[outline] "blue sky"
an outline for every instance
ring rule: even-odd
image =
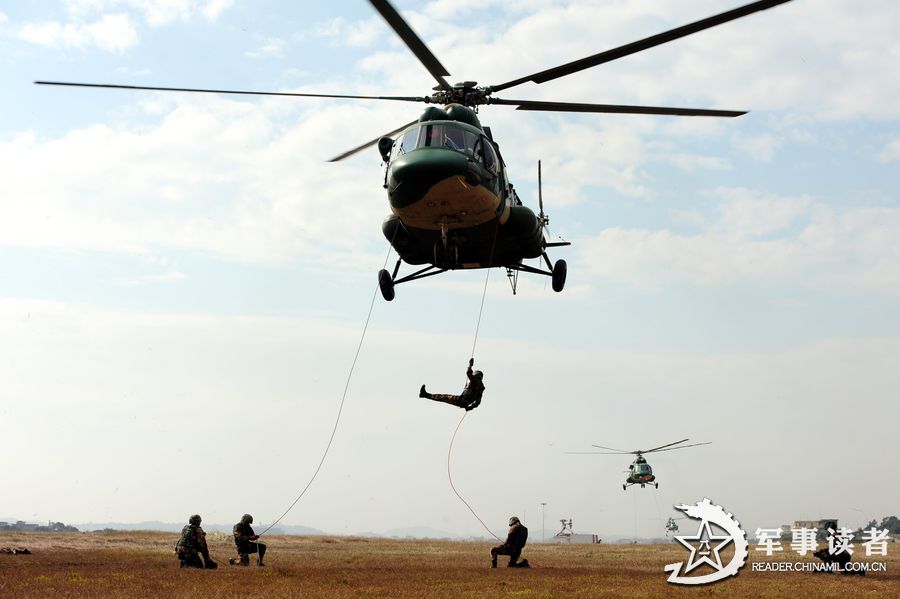
[[[509,89],[502,97],[750,110],[738,119],[536,114],[485,106],[479,116],[493,129],[521,197],[534,207],[537,159],[543,162],[544,199],[553,233],[575,243],[551,253],[570,262],[567,289],[555,295],[543,279],[522,276],[514,297],[501,271],[491,272],[475,358],[485,373],[485,403],[465,421],[454,450],[455,483],[485,519],[500,528],[512,512],[534,520],[546,500],[548,522],[572,516],[585,533],[659,535],[669,505],[710,497],[738,515],[748,528],[776,526],[797,518],[837,515],[850,522],[895,513],[898,482],[883,479],[882,459],[896,454],[900,279],[900,71],[900,10],[893,2],[872,0],[864,10],[838,1],[797,1],[567,78]],[[16,494],[0,516],[64,521],[179,520],[194,512],[225,523],[250,510],[261,522],[279,515],[305,483],[322,455],[387,248],[379,228],[388,208],[375,149],[334,165],[326,159],[416,117],[419,105],[55,88],[32,85],[37,80],[355,94],[424,95],[435,82],[365,1],[310,3],[168,0],[71,0],[0,5],[0,206],[0,412],[13,442],[33,448],[0,463]],[[338,533],[420,524],[468,535],[480,529],[446,484],[446,451],[459,412],[414,398],[420,384],[451,393],[462,386],[486,273],[453,273],[399,287],[394,303],[377,300],[334,447],[317,482],[286,520]],[[456,79],[500,83],[732,8],[728,1],[469,1],[398,2],[396,6]],[[596,443],[618,447],[656,446],[685,437],[714,444],[656,457],[660,490],[620,490],[621,458],[567,455]],[[834,457],[805,459],[821,446],[835,447]],[[253,484],[234,490],[234,471],[242,471]],[[173,490],[194,487],[188,503]]]

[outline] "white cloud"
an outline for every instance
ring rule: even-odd
[[[86,24],[64,24],[54,21],[26,24],[19,33],[20,38],[31,43],[54,48],[85,48],[93,46],[108,52],[122,52],[138,44],[138,33],[126,14],[106,14],[96,21]]]
[[[176,283],[188,279],[188,275],[180,271],[170,271],[165,273],[150,275],[145,275],[121,281],[121,285],[130,287],[161,283]]]
[[[267,38],[261,47],[253,51],[246,52],[245,55],[251,58],[256,58],[279,57],[283,55],[285,47],[285,43],[284,40],[277,38]]]
[[[760,238],[789,228],[803,218],[807,217],[814,200],[808,197],[786,197],[760,193],[744,188],[722,188],[713,191],[709,194],[721,200],[718,220],[712,225],[713,229],[723,234],[743,239]]]
[[[834,288],[879,291],[900,297],[900,208],[856,208],[838,209],[815,203],[807,197],[779,197],[737,189],[718,189],[715,193],[722,201],[716,219],[705,219],[692,212],[679,219],[704,227],[701,233],[689,235],[667,230],[611,228],[590,239],[577,242],[585,248],[584,265],[601,276],[653,288],[680,281],[709,286],[731,285],[737,283],[770,284],[789,283],[818,288]]]
[[[233,5],[234,1],[232,0],[211,0],[202,8],[202,12],[208,21],[216,21],[220,15]]]
[[[769,133],[759,135],[750,137],[739,137],[735,139],[734,143],[737,148],[748,155],[755,160],[762,162],[771,162],[774,157],[776,151],[781,143],[775,136]]]
[[[331,40],[331,44],[335,46],[367,47],[372,45],[385,31],[386,24],[379,18],[370,18],[365,20],[353,22],[349,21],[343,17],[337,17],[314,24],[312,32],[302,32],[297,35],[301,38],[311,35]]]
[[[0,13],[0,26],[8,21],[8,17],[5,13],[1,12]]]
[[[747,109],[753,112],[790,110],[811,120],[839,121],[860,116],[882,119],[900,117],[900,72],[893,66],[900,49],[900,42],[895,33],[900,26],[900,14],[892,0],[872,0],[864,11],[839,0],[814,1],[795,1],[582,72],[539,85],[528,83],[515,87],[515,96],[537,99],[633,103],[710,108]],[[733,3],[723,1],[699,3],[691,0],[673,0],[652,4],[636,2],[598,3],[554,3],[522,13],[511,13],[506,28],[489,27],[471,19],[469,3],[430,2],[422,12],[400,11],[455,78],[475,79],[483,83],[499,83],[580,58],[733,8]],[[409,56],[409,51],[379,22],[399,53]]]
[[[898,160],[900,160],[900,138],[897,138],[888,143],[878,155],[878,159],[882,162],[888,162]]]
[[[208,21],[216,21],[222,13],[233,5],[233,0],[64,0],[66,10],[76,23],[91,18],[93,14],[116,10],[130,10],[140,15],[149,26],[154,27],[166,25],[174,21],[188,21],[193,17],[198,14]]]
[[[243,262],[279,263],[303,256],[305,263],[328,262],[339,268],[358,268],[368,240],[381,252],[383,240],[377,225],[388,210],[379,184],[378,156],[327,165],[326,158],[360,142],[359,118],[347,118],[348,107],[318,108],[282,122],[279,112],[290,111],[283,102],[251,104],[218,98],[167,98],[147,102],[147,115],[159,114],[157,125],[133,130],[96,125],[44,141],[26,132],[0,145],[0,157],[10,172],[0,183],[0,196],[8,201],[7,216],[0,223],[0,245],[35,247],[59,247],[147,254],[161,247],[206,252]]]

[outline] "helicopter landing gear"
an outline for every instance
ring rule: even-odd
[[[434,248],[434,265],[439,268],[445,270],[453,268],[458,265],[458,248],[454,242],[451,240],[445,244],[441,241],[436,241]]]
[[[627,486],[628,485],[624,484],[621,486],[623,487],[623,491],[627,490]]]
[[[380,290],[383,296],[386,301],[392,301],[395,296],[394,283],[393,279],[388,271],[382,268],[378,273],[378,281]]]
[[[552,289],[556,292],[561,292],[563,289],[566,281],[567,271],[567,262],[561,259],[556,261],[553,267],[551,276],[552,278]]]
[[[654,487],[658,489],[659,486],[658,482],[653,484],[656,486]]]

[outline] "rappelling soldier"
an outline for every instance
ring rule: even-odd
[[[210,558],[206,538],[206,534],[200,526],[201,522],[201,516],[196,514],[190,516],[188,525],[184,526],[180,538],[176,544],[175,551],[180,563],[180,568],[198,568],[217,569],[217,564]]]
[[[233,534],[239,558],[238,565],[245,566],[249,566],[249,554],[254,553],[258,555],[257,560],[257,566],[260,567],[264,566],[263,560],[266,550],[265,544],[255,542],[260,537],[254,531],[251,525],[253,521],[252,515],[248,514],[244,514],[241,519],[233,528]],[[233,558],[229,562],[234,563]]]
[[[418,397],[446,403],[471,411],[480,405],[483,393],[485,389],[483,382],[483,373],[479,370],[473,371],[474,359],[470,359],[466,373],[468,381],[461,395],[435,394],[427,392],[424,384],[422,385]]]
[[[516,516],[512,516],[509,520],[509,529],[507,539],[503,544],[496,546],[491,549],[491,568],[497,568],[497,555],[505,555],[509,556],[509,561],[506,567],[530,568],[527,558],[518,563],[518,559],[527,541],[528,533],[527,529]]]

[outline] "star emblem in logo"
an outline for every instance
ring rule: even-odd
[[[691,553],[684,567],[685,574],[705,563],[719,572],[723,567],[719,552],[734,540],[729,535],[713,535],[708,520],[703,520],[696,535],[675,536],[676,540],[692,552]],[[714,547],[710,547],[712,543],[716,543]],[[712,554],[713,559],[709,558]],[[696,547],[693,542],[697,543]]]
[[[674,584],[695,585],[712,583],[737,575],[748,557],[748,545],[745,533],[733,516],[720,506],[713,504],[707,497],[693,505],[684,504],[673,506],[678,510],[684,512],[687,517],[700,521],[699,529],[695,535],[675,535],[675,540],[691,552],[686,562],[667,564],[663,570],[671,573],[667,581]],[[734,552],[727,564],[723,565],[720,552],[730,544],[734,543]],[[686,575],[703,565],[707,565],[713,571],[705,574],[690,576]],[[713,525],[726,534],[714,533]]]

